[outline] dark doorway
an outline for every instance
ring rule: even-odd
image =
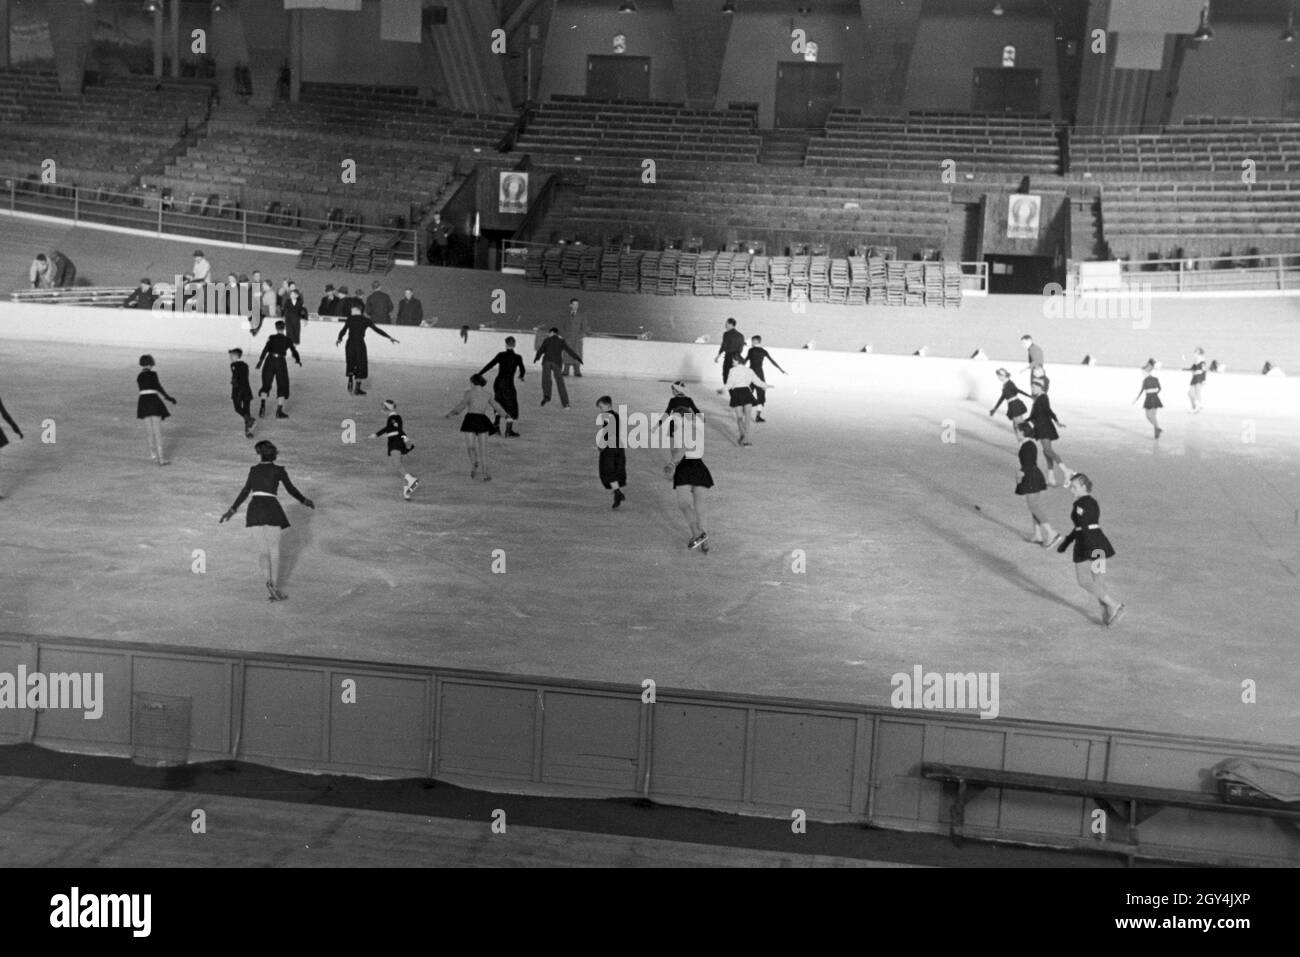
[[[776,97],[775,129],[823,129],[831,111],[840,105],[842,93],[842,68],[840,64],[797,62],[780,62],[778,66]]]
[[[586,96],[597,99],[650,101],[650,58],[609,55],[589,55],[588,66]]]
[[[985,261],[989,267],[989,294],[1012,294],[1041,296],[1045,287],[1051,283],[1058,283],[1063,287],[1066,281],[1064,261],[1058,268],[1051,257],[992,255],[985,255]]]
[[[1041,71],[1036,69],[995,68],[975,68],[973,81],[972,110],[977,113],[1002,113],[1037,114],[1039,110],[1041,83]]]

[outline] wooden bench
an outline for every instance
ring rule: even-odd
[[[964,836],[965,808],[971,799],[988,787],[1083,798],[1093,801],[1112,818],[1126,823],[1127,839],[1124,843],[1110,842],[1096,849],[1126,854],[1130,863],[1141,850],[1138,826],[1163,808],[1178,808],[1275,819],[1283,827],[1300,828],[1300,807],[1290,808],[1280,802],[1228,803],[1215,794],[1164,788],[927,762],[922,765],[922,778],[943,782],[945,795],[951,795],[950,834],[959,847]]]

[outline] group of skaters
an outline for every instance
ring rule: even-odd
[[[1045,370],[1043,349],[1027,334],[1020,339],[1027,350],[1028,364],[1021,372],[1030,372],[1030,393],[1021,390],[1008,370],[1000,367],[996,373],[1002,385],[997,403],[988,411],[991,417],[1006,402],[1005,413],[1019,441],[1016,494],[1024,498],[1034,526],[1028,541],[1064,553],[1072,544],[1077,583],[1099,601],[1103,626],[1114,625],[1124,616],[1127,607],[1110,595],[1105,579],[1106,561],[1114,556],[1115,550],[1099,525],[1100,506],[1092,495],[1093,483],[1086,474],[1069,469],[1053,444],[1061,438],[1058,429],[1065,427],[1053,410],[1049,396],[1050,382]],[[1058,469],[1061,487],[1067,488],[1075,498],[1071,513],[1072,530],[1065,536],[1053,528],[1040,496],[1048,487],[1056,487]],[[1156,440],[1163,432],[1158,423],[1161,385],[1155,374],[1160,365],[1153,357],[1142,367],[1145,376],[1135,402],[1141,398]],[[1193,373],[1188,394],[1193,414],[1203,410],[1203,388],[1208,370],[1203,350],[1197,347],[1187,371]],[[1038,465],[1040,447],[1047,468],[1045,473]],[[1031,399],[1028,408],[1021,396]]]
[[[1019,442],[1016,494],[1024,498],[1034,526],[1030,541],[1063,553],[1072,546],[1078,584],[1098,600],[1105,626],[1122,619],[1126,606],[1111,596],[1105,581],[1105,564],[1116,552],[1099,525],[1100,510],[1090,477],[1067,466],[1055,445],[1064,426],[1052,407],[1042,348],[1025,335],[1031,392],[1022,391],[1006,368],[996,370],[1003,387],[990,416],[1003,406]],[[520,409],[517,384],[525,380],[526,366],[513,337],[506,337],[504,349],[472,376],[461,400],[446,416],[464,414],[459,430],[465,435],[472,479],[491,481],[486,438],[492,435],[516,438]],[[703,509],[706,493],[714,484],[699,444],[682,441],[686,428],[700,428],[704,418],[681,380],[671,383],[671,397],[654,428],[667,428],[670,462],[664,466],[692,535],[687,548],[709,551]],[[290,526],[276,495],[280,486],[309,509],[315,505],[294,487],[273,443],[263,440],[253,447],[258,459],[233,505],[220,519],[225,523],[249,499],[245,525],[256,531],[269,599],[284,600],[278,581],[280,531]],[[758,410],[754,422],[762,422],[769,383],[764,379],[766,362],[785,374],[756,335],[747,343],[730,318],[714,363],[722,362],[722,388],[736,417],[739,446],[750,446],[750,409]],[[159,466],[167,466],[161,424],[178,400],[164,389],[151,355],[139,357],[137,416],[145,425],[151,459]],[[294,339],[287,334],[284,320],[277,320],[256,364],[263,371],[258,418],[262,418],[273,387],[277,398],[276,418],[288,418],[284,405],[290,394],[288,360],[302,364]],[[617,509],[626,500],[627,470],[618,413],[607,394],[596,402],[601,433],[598,475]],[[370,330],[398,344],[353,302],[335,343],[346,342],[347,393],[362,397],[369,368],[365,337]],[[543,362],[543,407],[550,402],[553,382],[566,409],[570,401],[564,385],[567,364],[580,376],[582,358],[553,327],[537,347],[533,362]],[[396,454],[404,498],[409,500],[421,483],[408,463],[415,448],[394,400],[383,402],[385,424],[372,435],[387,440],[387,457]],[[252,386],[241,348],[229,350],[233,405],[247,436],[252,439],[257,420],[251,415]],[[1059,481],[1073,494],[1072,530],[1064,536],[1053,527],[1040,496]],[[1144,366],[1145,377],[1139,393],[1158,440],[1159,364],[1153,359]],[[1203,350],[1197,348],[1189,371],[1193,373],[1189,395],[1193,413],[1201,412],[1207,367]],[[23,434],[0,403],[0,416],[20,439]],[[489,392],[486,374],[495,368],[496,375]],[[1038,467],[1040,449],[1047,471]],[[0,429],[0,448],[8,443]]]

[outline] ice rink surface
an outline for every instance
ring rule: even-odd
[[[371,342],[370,396],[348,396],[339,363],[293,367],[288,421],[262,420],[257,436],[273,439],[293,480],[319,506],[313,513],[281,494],[292,527],[284,532],[283,603],[268,602],[244,516],[218,526],[256,458],[230,405],[226,356],[156,352],[161,383],[180,400],[163,428],[171,467],[153,466],[135,410],[138,350],[0,342],[0,396],[27,436],[0,452],[0,632],[89,637],[566,677],[888,706],[895,672],[997,672],[1001,715],[1285,744],[1300,740],[1300,415],[1261,415],[1247,443],[1239,416],[1186,413],[1177,372],[1166,381],[1165,436],[1154,443],[1140,409],[1056,407],[1067,427],[1058,446],[1069,466],[1092,475],[1105,530],[1119,553],[1108,565],[1112,591],[1130,610],[1121,625],[1103,629],[1095,601],[1077,586],[1069,558],[1028,544],[1029,513],[1014,492],[1017,448],[1005,419],[977,401],[844,398],[811,382],[776,375],[767,424],[755,426],[753,448],[736,447],[733,422],[712,381],[691,388],[708,419],[704,457],[716,480],[704,518],[713,546],[708,556],[686,550],[689,535],[657,450],[629,452],[629,501],[616,512],[596,476],[594,399],[606,391],[631,411],[661,412],[670,394],[666,383],[588,375],[569,381],[573,408],[540,407],[540,367],[529,364],[518,440],[489,439],[492,482],[472,482],[458,421],[441,417],[459,401],[467,372],[383,364],[387,342]],[[421,489],[405,503],[397,464],[370,435],[384,424],[384,398],[396,399],[412,440]],[[1053,488],[1044,493],[1058,528],[1069,529],[1070,494]],[[944,419],[956,424],[956,443],[943,442]],[[356,421],[356,444],[344,442],[346,419]],[[1242,702],[1246,681],[1257,684],[1256,703]]]

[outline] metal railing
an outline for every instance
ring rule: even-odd
[[[364,225],[349,225],[309,217],[253,212],[231,205],[219,207],[189,203],[189,197],[169,196],[157,190],[139,189],[129,192],[77,186],[50,185],[9,177],[5,183],[4,209],[13,214],[27,213],[69,220],[75,224],[150,232],[160,237],[169,236],[220,241],[245,247],[256,246],[297,251],[311,244],[319,233],[330,230],[354,230],[383,244],[394,241],[397,260],[416,261],[417,230]]]
[[[1124,260],[1119,263],[1122,280],[1127,284],[1142,286],[1153,292],[1257,291],[1300,291],[1300,253],[1256,254],[1244,256],[1134,261]]]

